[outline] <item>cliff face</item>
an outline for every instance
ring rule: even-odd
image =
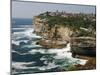
[[[34,16],[33,22],[34,30],[36,33],[40,33],[42,30],[43,23],[40,22],[42,22],[41,18],[35,17]]]
[[[37,34],[41,35],[43,39],[44,38],[50,40],[54,40],[52,39],[57,40],[66,41],[70,41],[70,37],[73,33],[73,32],[70,28],[62,26],[63,25],[55,25],[54,27],[50,28],[49,24],[47,23],[45,19],[42,19],[38,17],[35,17],[34,20],[34,25],[33,23],[34,27],[34,32]]]
[[[72,14],[71,16],[71,14],[66,16],[65,14],[64,18],[60,13],[60,15],[56,14],[58,15],[50,15],[50,13],[48,12],[46,13],[44,13],[34,17],[34,25],[33,23],[34,27],[34,32],[38,35],[39,35],[43,38],[37,43],[40,44],[46,47],[53,48],[60,48],[65,46],[67,42],[70,42],[71,44],[71,46],[73,54],[76,53],[80,54],[84,54],[84,51],[86,51],[85,54],[87,53],[86,49],[89,49],[94,50],[96,46],[96,42],[95,44],[96,38],[96,31],[95,26],[96,28],[95,24],[96,20],[95,22],[95,16],[93,15],[75,14],[77,15],[73,14],[75,15]],[[80,51],[76,50],[78,49],[82,51]],[[77,47],[79,48],[76,48]]]
[[[55,14],[55,13],[53,14],[48,12],[41,15],[41,13],[39,16],[35,16],[33,21],[34,21],[33,23],[34,27],[34,31],[36,34],[41,36],[43,38],[36,43],[39,44],[46,48],[61,48],[65,47],[68,42],[70,42],[71,46],[71,48],[72,56],[76,58],[87,59],[88,61],[84,66],[80,65],[77,65],[75,66],[78,70],[87,69],[85,68],[90,69],[95,69],[96,65],[95,67],[95,62],[92,63],[91,64],[92,60],[89,60],[93,58],[93,60],[94,61],[95,61],[96,53],[96,24],[95,15],[90,15],[76,14],[72,15],[74,14],[66,15],[62,14],[64,15]]]

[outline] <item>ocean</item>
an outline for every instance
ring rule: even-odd
[[[12,49],[11,47],[12,58],[12,62],[11,66],[12,71],[12,75],[19,74],[32,74],[36,73],[53,72],[60,72],[65,71],[64,69],[66,68],[67,71],[67,67],[71,66],[69,65],[79,64],[84,65],[86,61],[87,60],[77,59],[72,57],[72,53],[68,51],[70,51],[71,50],[70,43],[67,44],[65,48],[59,49],[49,49],[45,48],[40,45],[36,45],[36,43],[40,38],[41,40],[41,36],[37,36],[34,32],[33,34],[34,29],[32,23],[32,19],[14,19],[12,20],[12,24],[11,33],[12,31],[11,38],[11,43]]]

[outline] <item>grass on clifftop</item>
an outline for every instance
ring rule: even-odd
[[[94,34],[96,31],[96,21],[94,19],[96,18],[92,15],[88,14],[77,14],[79,15],[75,14],[77,15],[74,14],[74,16],[70,16],[64,17],[60,15],[52,15],[54,16],[49,15],[49,12],[46,12],[41,14],[37,17],[40,17],[42,19],[46,19],[45,23],[47,23],[48,24],[50,28],[55,27],[56,24],[58,27],[61,26],[68,27],[74,31],[75,31],[75,35],[78,34],[77,36],[90,36],[95,37],[95,34]],[[79,28],[85,28],[83,30]]]

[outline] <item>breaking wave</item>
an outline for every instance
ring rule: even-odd
[[[70,43],[67,44],[65,48],[59,49],[46,49],[39,45],[36,45],[36,43],[41,37],[36,35],[36,34],[33,33],[34,30],[31,25],[27,26],[29,25],[23,26],[25,25],[21,25],[21,26],[16,28],[12,28],[13,31],[12,36],[12,74],[28,74],[42,72],[48,72],[59,71],[61,67],[62,68],[65,67],[71,64],[79,64],[83,65],[85,64],[87,60],[77,59],[72,57],[72,53],[69,51],[71,50]]]

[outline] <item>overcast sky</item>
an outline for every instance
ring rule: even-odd
[[[80,13],[78,12],[87,13],[95,13],[95,6],[90,6],[80,5],[76,5],[62,4],[57,4],[47,3],[43,3],[29,2],[24,2],[18,1],[20,2],[16,1],[12,1],[12,17],[15,18],[32,18],[34,16],[46,11],[54,11],[58,10],[59,11],[63,11],[75,13]]]

